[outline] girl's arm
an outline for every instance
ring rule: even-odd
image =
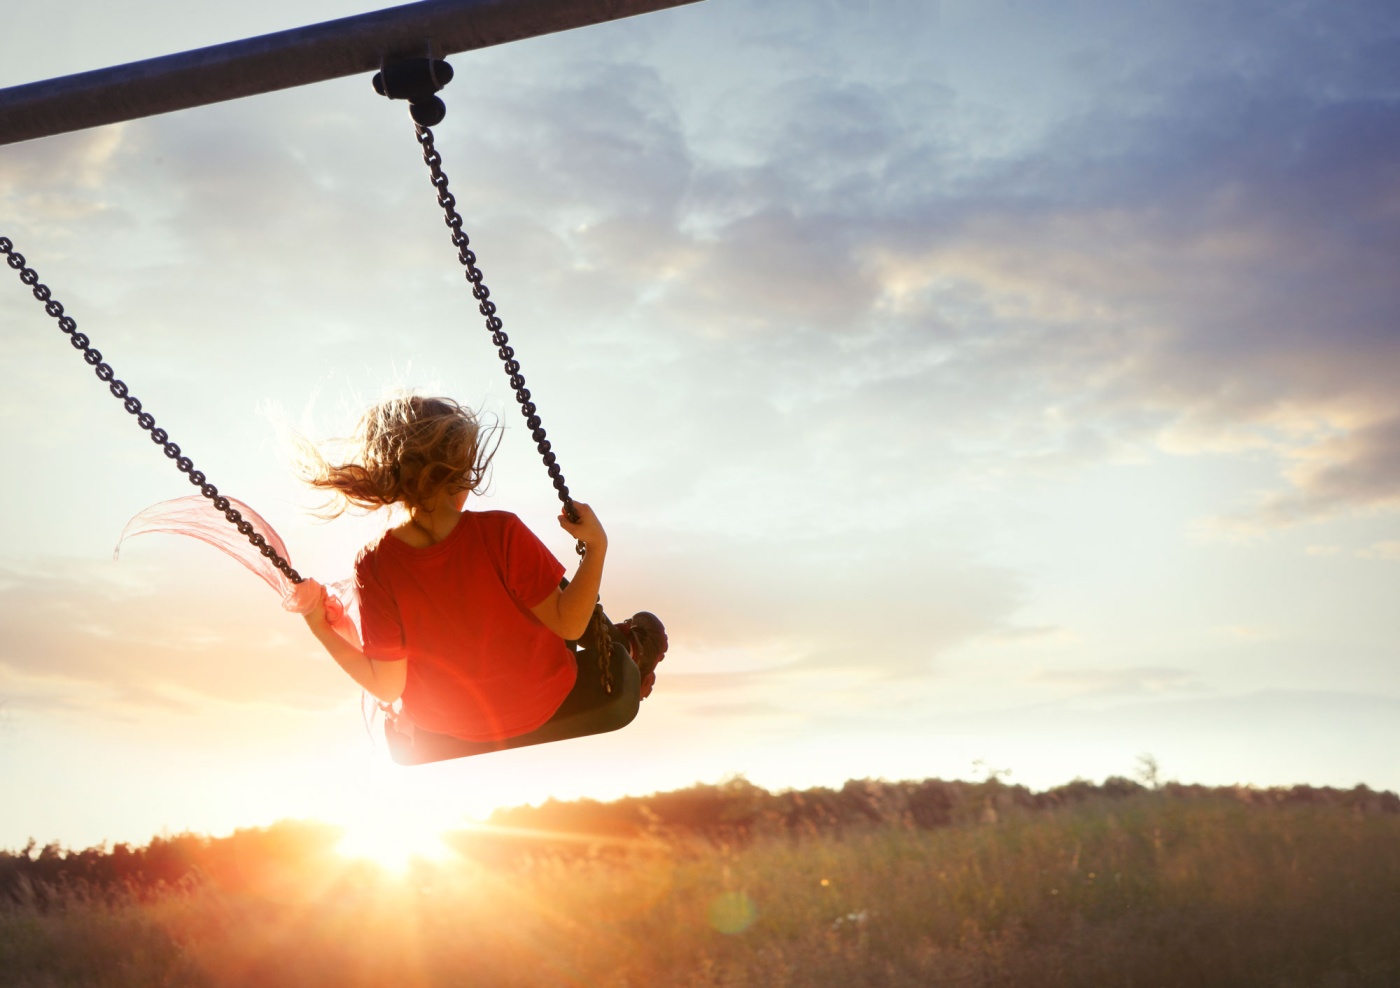
[[[303,615],[311,632],[336,662],[365,690],[385,703],[392,703],[402,695],[406,683],[407,661],[374,661],[337,633],[327,619],[323,595],[315,609]]]
[[[607,547],[607,536],[595,514],[587,504],[574,502],[580,519],[576,524],[560,514],[559,525],[573,537],[585,543],[586,551],[573,578],[563,590],[556,590],[530,610],[552,632],[567,640],[577,640],[586,631],[599,594]]]

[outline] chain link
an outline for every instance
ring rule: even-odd
[[[113,369],[91,345],[89,337],[77,330],[77,322],[65,313],[63,305],[53,298],[50,289],[40,282],[37,272],[27,266],[24,256],[14,250],[13,242],[8,237],[0,237],[0,251],[25,285],[30,287],[35,298],[44,305],[46,313],[57,320],[58,327],[67,335],[73,347],[81,351],[85,362],[94,368],[95,375],[107,385],[111,394],[122,402],[125,409],[174,464],[218,511],[292,582],[298,584],[304,579],[267,541],[218,490],[169,437],[166,430],[156,426],[155,419],[130,392],[127,385],[115,377]]]
[[[577,522],[578,515],[556,456],[548,439],[517,359],[479,267],[453,196],[430,128],[416,123],[416,131],[437,197],[466,279],[472,284],[472,291],[510,383],[523,416],[568,518]],[[612,642],[607,620],[600,605],[596,607],[585,635],[590,638],[597,657],[601,682],[607,694],[611,695],[614,689],[611,658]],[[580,539],[574,548],[581,558],[586,552],[586,545]]]
[[[445,223],[451,232],[451,238],[479,308],[515,395],[516,400],[567,516],[572,521],[578,521],[578,514],[554,452],[543,427],[514,350],[485,283],[469,238],[463,227],[463,219],[456,207],[456,200],[448,188],[448,179],[442,168],[442,157],[436,150],[432,131],[428,127],[416,125],[417,138],[423,150],[423,157],[431,172],[431,182],[437,192],[437,202],[444,212]],[[583,542],[578,540],[575,551],[582,557],[586,550]]]
[[[594,612],[590,620],[590,625],[586,633],[592,639],[592,646],[597,652],[601,682],[606,694],[611,695],[614,689],[614,681],[612,665],[613,640],[611,633],[611,623],[605,615],[601,605],[595,605]]]

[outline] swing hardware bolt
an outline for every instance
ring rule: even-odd
[[[451,81],[454,73],[450,64],[443,60],[426,57],[401,59],[386,63],[372,78],[373,87],[377,93],[390,99],[402,99],[409,102],[411,118],[420,126],[429,127],[437,125],[446,117],[446,105],[435,94]]]

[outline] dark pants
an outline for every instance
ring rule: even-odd
[[[608,708],[625,684],[629,665],[638,679],[640,675],[625,647],[618,642],[611,642],[611,653],[609,665],[612,694],[606,691],[596,650],[581,647],[578,642],[568,642],[574,652],[577,670],[576,683],[547,723],[563,720],[592,711]],[[634,704],[628,721],[637,714]]]
[[[415,729],[411,736],[396,731],[392,721],[385,721],[386,738],[393,759],[400,764],[419,764],[615,731],[628,725],[636,716],[640,702],[640,673],[625,647],[610,641],[611,693],[605,692],[596,651],[570,641],[578,667],[575,685],[548,721],[536,730],[515,737],[488,741],[472,741]]]

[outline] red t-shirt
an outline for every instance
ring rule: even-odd
[[[365,655],[377,661],[408,660],[407,679],[402,699],[405,712],[422,729],[472,740],[493,740],[528,733],[547,721],[571,690],[576,676],[576,661],[565,642],[529,613],[558,586],[565,569],[517,516],[505,511],[466,511],[445,539],[429,547],[414,547],[387,533],[363,551],[356,565]]]

